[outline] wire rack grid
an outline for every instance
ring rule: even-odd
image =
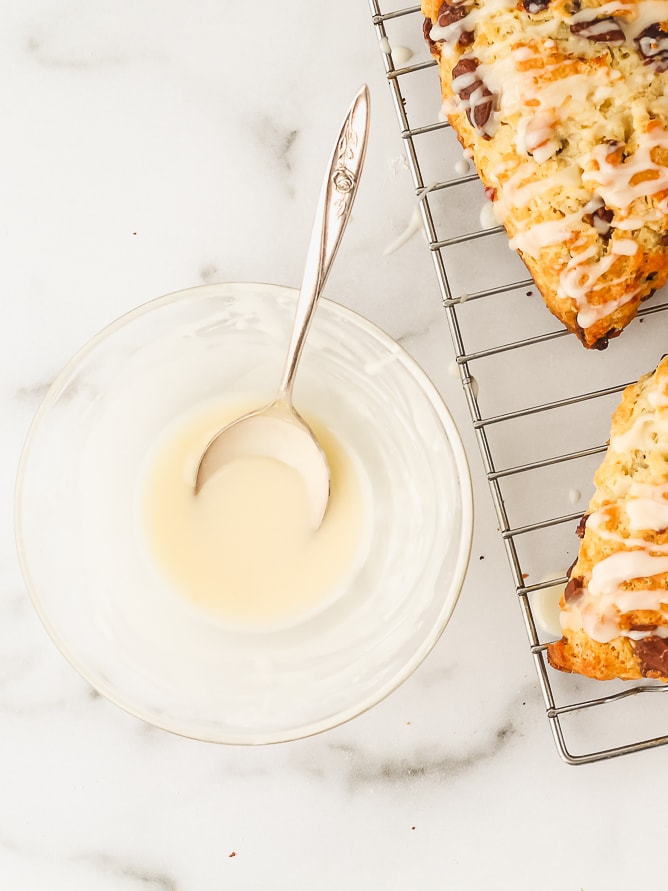
[[[401,7],[391,0],[370,0],[372,17],[439,286],[462,383],[529,640],[549,723],[560,755],[569,764],[583,764],[668,744],[668,700],[666,684],[599,682],[554,671],[547,662],[546,649],[554,634],[547,610],[566,581],[566,568],[575,558],[579,541],[574,531],[592,492],[592,476],[607,445],[611,415],[625,386],[653,368],[666,351],[665,325],[668,297],[662,291],[643,306],[637,318],[605,352],[587,351],[550,316],[523,264],[509,248],[506,235],[488,216],[489,203],[449,124],[441,118],[439,74],[423,39],[423,20],[419,6]],[[401,62],[400,47],[414,51],[408,63]]]

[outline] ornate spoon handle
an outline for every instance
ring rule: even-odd
[[[367,146],[370,112],[369,88],[364,84],[353,101],[341,126],[327,170],[316,211],[295,317],[293,332],[279,388],[279,400],[291,403],[292,386],[311,320],[345,230],[356,195]]]

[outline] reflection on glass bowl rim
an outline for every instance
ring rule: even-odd
[[[305,349],[294,393],[297,407],[322,419],[349,449],[367,484],[370,513],[366,556],[328,606],[298,623],[259,634],[216,624],[171,590],[148,556],[138,520],[137,487],[147,452],[176,416],[229,392],[243,402],[260,404],[274,393],[292,322],[296,292],[282,286],[247,283],[202,286],[159,298],[120,318],[87,344],[59,375],[35,417],[22,455],[16,501],[18,551],[30,596],[51,637],[71,664],[102,694],[131,713],[159,727],[196,739],[243,744],[278,742],[313,734],[345,722],[382,700],[409,676],[438,640],[456,605],[468,562],[472,531],[472,501],[468,465],[454,422],[430,380],[400,346],[371,323],[333,301],[321,300]]]

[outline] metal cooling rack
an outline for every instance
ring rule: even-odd
[[[501,227],[485,228],[483,187],[467,162],[449,124],[440,119],[440,90],[437,69],[424,44],[420,6],[401,7],[391,0],[370,0],[371,12],[440,289],[457,362],[543,694],[547,716],[560,756],[571,765],[596,761],[668,744],[668,694],[668,686],[654,683],[599,682],[554,671],[547,662],[546,648],[551,639],[540,623],[549,589],[566,583],[565,569],[575,558],[579,541],[573,532],[593,492],[592,477],[606,447],[611,416],[624,387],[655,366],[667,349],[666,325],[668,300],[664,290],[645,303],[634,323],[604,352],[587,351],[551,317],[522,263],[510,249]],[[395,67],[392,51],[405,46],[415,53],[405,67]]]

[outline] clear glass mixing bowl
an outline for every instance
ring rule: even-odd
[[[105,697],[145,721],[182,735],[217,742],[251,744],[286,741],[329,729],[372,707],[404,681],[437,642],[455,607],[468,563],[472,531],[472,499],[467,462],[455,425],[434,386],[402,348],[374,325],[338,304],[322,299],[309,334],[295,388],[296,407],[323,420],[353,454],[369,492],[369,528],[364,559],[331,604],[290,627],[263,632],[226,629],[173,592],[148,555],[136,507],[141,470],[154,443],[179,414],[226,394],[247,404],[261,404],[275,394],[292,323],[296,291],[275,285],[246,283],[209,285],[171,294],[140,307],[104,329],[62,370],[36,415],[21,459],[16,500],[17,545],[28,590],[46,629],[69,662]]]

